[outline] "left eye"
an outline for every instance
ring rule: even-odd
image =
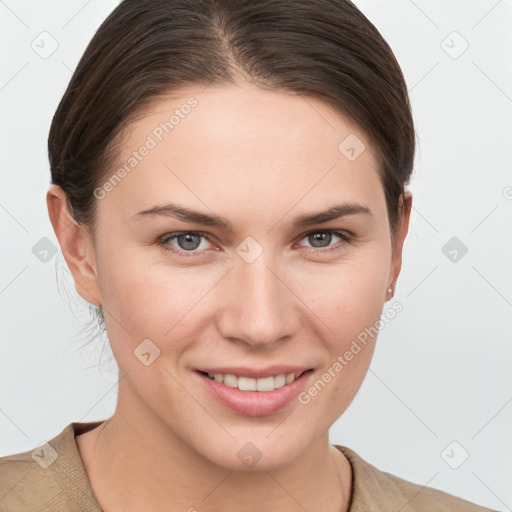
[[[325,252],[338,249],[344,242],[348,242],[349,236],[341,231],[325,230],[323,231],[319,231],[313,232],[306,234],[303,238],[307,239],[314,244],[321,244],[319,245],[313,245],[313,248],[316,249],[324,247],[328,247],[327,251],[320,251]],[[333,246],[329,246],[329,244],[332,240],[333,236],[339,238],[343,243]]]
[[[198,232],[179,232],[166,235],[157,242],[164,250],[169,251],[186,256],[193,256],[201,253],[201,250],[195,251],[200,247],[202,238],[209,240],[206,234]],[[308,246],[317,252],[327,252],[333,250],[339,249],[344,243],[349,241],[349,235],[341,231],[327,230],[317,231],[308,233],[301,238],[306,239],[311,243],[316,245]],[[330,245],[334,237],[337,237],[343,242],[336,245]],[[173,246],[168,242],[177,240],[178,247]],[[329,248],[327,250],[323,249],[325,247]]]

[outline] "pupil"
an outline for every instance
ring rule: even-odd
[[[315,233],[317,234],[310,235],[310,241],[314,247],[323,247],[328,246],[331,240],[332,235],[329,233]],[[317,245],[316,244],[317,241],[322,242],[327,242],[326,244],[322,245],[323,244]]]
[[[183,234],[178,237],[178,241],[181,248],[184,249],[195,249],[198,247],[199,243],[197,243],[197,239],[194,243],[194,238],[199,238],[198,235],[192,234],[188,233],[190,234]]]

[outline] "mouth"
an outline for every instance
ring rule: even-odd
[[[232,373],[215,373],[198,370],[198,372],[216,382],[221,383],[229,387],[243,391],[250,391],[269,392],[280,388],[290,384],[296,380],[305,373],[313,369],[308,369],[297,372],[281,373],[264,377],[258,378],[236,375]]]
[[[290,404],[309,383],[314,372],[313,368],[297,372],[281,373],[260,378],[255,378],[226,373],[215,373],[199,370],[194,371],[211,396],[222,405],[241,415],[248,416],[268,416],[276,413]]]

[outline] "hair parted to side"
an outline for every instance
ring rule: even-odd
[[[415,132],[406,84],[400,67],[390,47],[372,23],[348,0],[123,0],[98,29],[82,56],[52,120],[48,141],[48,148],[52,183],[60,186],[66,192],[73,218],[94,235],[97,201],[93,191],[112,175],[122,144],[123,129],[143,110],[161,97],[188,85],[233,84],[248,80],[264,89],[312,96],[323,100],[361,128],[375,148],[378,158],[378,170],[385,194],[391,235],[393,244],[402,218],[400,199],[412,173],[415,147]],[[99,319],[103,321],[102,309],[98,307]]]

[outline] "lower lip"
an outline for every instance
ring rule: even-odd
[[[197,371],[195,372],[201,379],[204,383],[206,387],[218,401],[239,414],[250,416],[264,416],[276,413],[294,400],[304,388],[309,380],[313,372],[312,370],[308,370],[291,383],[271,391],[243,391],[218,382]]]

